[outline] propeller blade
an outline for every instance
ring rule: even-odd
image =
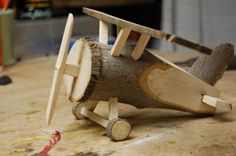
[[[57,100],[59,92],[62,79],[66,63],[67,55],[68,50],[73,28],[74,18],[72,14],[69,14],[67,20],[66,25],[64,31],[63,37],[62,39],[60,48],[57,60],[56,62],[54,74],[51,88],[48,103],[46,113],[46,120],[48,125],[50,125],[54,113]]]

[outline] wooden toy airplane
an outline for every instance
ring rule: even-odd
[[[100,20],[99,35],[99,43],[89,38],[82,38],[76,41],[67,56],[67,53],[73,27],[73,16],[71,13],[68,17],[55,69],[47,110],[47,123],[50,124],[53,116],[62,79],[64,75],[67,97],[72,101],[80,102],[73,107],[72,112],[77,119],[85,117],[97,123],[106,128],[107,134],[112,140],[118,141],[126,139],[130,135],[131,127],[128,121],[118,118],[118,97],[120,102],[130,104],[138,108],[166,108],[190,112],[200,114],[214,114],[218,112],[228,112],[232,110],[232,105],[219,98],[219,90],[213,86],[217,80],[221,78],[230,60],[234,54],[234,50],[232,44],[222,44],[213,49],[213,50],[200,44],[169,34],[120,19],[92,9],[84,8],[83,12]],[[154,37],[185,46],[206,54],[211,54],[199,58],[191,68],[187,71],[179,67],[149,50],[144,49],[150,37]],[[107,45],[108,37],[108,23],[114,24],[122,28],[121,29],[113,46]],[[125,47],[125,43],[131,30],[139,32],[142,34],[135,47]],[[108,101],[108,108],[107,117],[103,117],[94,111],[99,101]]]

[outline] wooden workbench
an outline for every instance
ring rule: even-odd
[[[47,58],[39,58],[21,62],[5,71],[5,73],[11,76],[13,80],[12,84],[5,86],[0,86],[0,154],[5,156],[10,155],[32,155],[41,151],[54,131],[59,130],[62,135],[62,139],[48,154],[54,156],[66,155],[75,156],[90,155],[94,156],[101,155],[107,156],[112,155],[149,155],[167,155],[165,156],[179,155],[183,156],[188,155],[200,155],[204,156],[209,155],[227,155],[232,156],[236,155],[236,71],[227,71],[222,79],[216,85],[221,91],[222,98],[233,104],[233,111],[223,116],[218,115],[213,117],[203,117],[195,116],[191,114],[177,111],[161,109],[148,109],[140,110],[128,105],[119,105],[121,117],[129,120],[133,128],[129,139],[121,142],[114,142],[105,136],[105,129],[87,120],[75,120],[71,112],[72,105],[64,96],[65,92],[63,88],[61,92],[53,121],[51,126],[46,126],[45,111],[54,67],[56,59],[55,55]]]

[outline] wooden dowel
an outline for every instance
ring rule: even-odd
[[[102,43],[107,44],[108,42],[108,34],[109,36],[108,31],[108,23],[104,21],[100,20],[99,21],[99,42]]]
[[[131,55],[134,60],[136,60],[140,58],[150,38],[150,36],[146,34],[142,34],[139,39]]]
[[[82,109],[81,107],[81,114],[85,116],[91,120],[97,123],[106,128],[108,123],[108,120],[107,120],[100,116],[90,111],[83,107]]]
[[[74,77],[78,77],[80,69],[79,66],[74,65],[70,64],[66,64],[64,72],[64,74],[66,74]]]
[[[118,118],[118,98],[109,98],[108,104],[109,106],[108,112],[109,110],[108,116],[108,120],[111,120],[115,118]]]
[[[121,53],[121,51],[125,45],[126,41],[127,40],[131,30],[126,28],[122,28],[119,33],[115,42],[114,46],[113,46],[111,51],[111,55],[114,56],[118,57]]]

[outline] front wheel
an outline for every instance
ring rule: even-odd
[[[115,118],[109,121],[106,129],[107,135],[109,137],[113,140],[116,141],[120,141],[124,140],[128,138],[131,131],[131,127],[130,123],[126,120],[118,118]]]

